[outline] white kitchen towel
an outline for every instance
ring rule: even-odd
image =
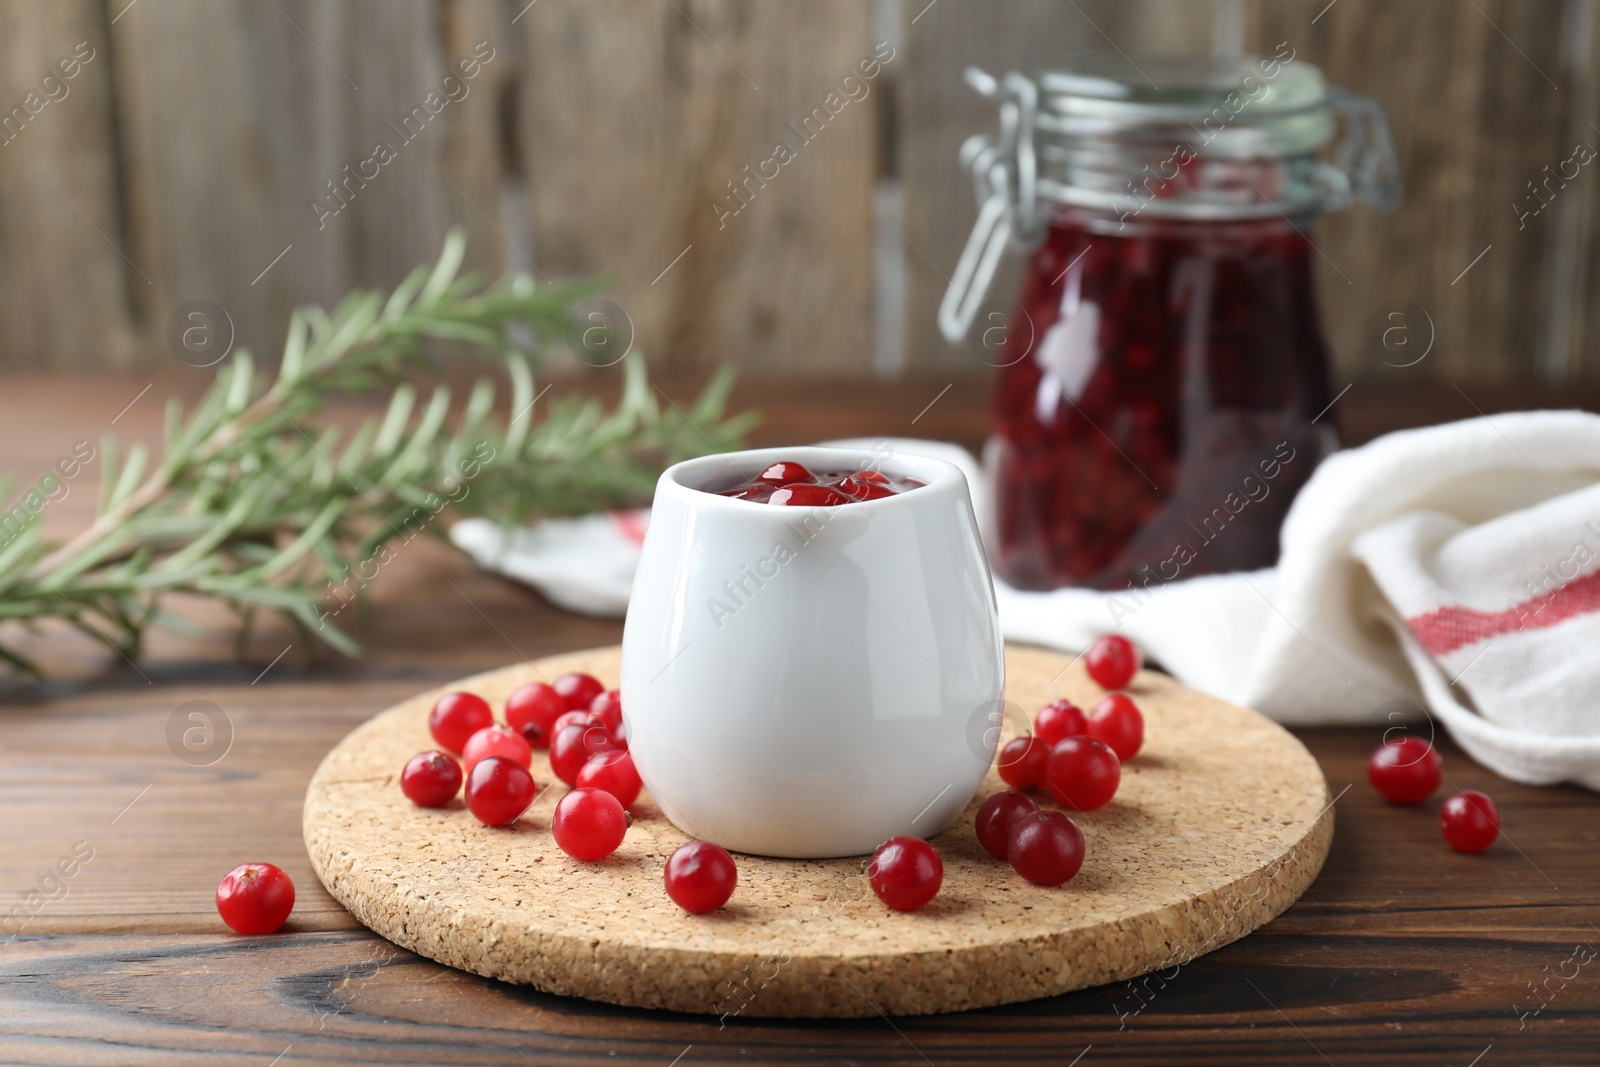
[[[1283,526],[1279,566],[1268,570],[1160,583],[1106,593],[1071,589],[1036,594],[996,585],[1007,638],[1078,651],[1103,632],[1122,632],[1184,682],[1295,725],[1367,723],[1386,727],[1397,700],[1420,700],[1472,756],[1508,778],[1537,783],[1574,781],[1600,790],[1600,416],[1576,411],[1508,414],[1392,434],[1325,460],[1299,495]],[[601,522],[561,532],[586,539],[597,564],[593,581],[558,567],[561,603],[614,612],[624,602],[637,544]],[[551,573],[552,545],[541,548],[520,531],[504,544],[494,527],[473,520],[453,527],[451,536],[484,564],[515,576]],[[894,440],[840,442],[852,447],[933,454],[957,460],[967,471],[983,528],[990,525],[982,476],[970,455],[947,444]]]
[[[621,617],[625,612],[649,516],[648,508],[549,520],[505,531],[497,523],[481,518],[465,519],[450,526],[449,539],[482,566],[539,589],[550,601],[572,612],[607,617]]]

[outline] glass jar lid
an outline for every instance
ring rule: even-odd
[[[1399,203],[1399,168],[1386,119],[1378,102],[1327,85],[1320,71],[1283,46],[1272,56],[1192,58],[1093,53],[1070,57],[1032,79],[1013,72],[998,78],[969,67],[966,81],[1000,107],[1000,136],[975,135],[961,146],[961,163],[972,173],[979,213],[941,304],[938,323],[945,338],[957,344],[969,329],[1006,247],[1025,251],[1039,241],[1051,212],[1063,206],[1087,209],[1101,226],[1122,230],[1138,220],[1173,219],[1208,221],[1306,217],[1364,200],[1385,211]]]
[[[1151,80],[1135,61],[1119,54],[1094,53],[1071,57],[1039,75],[1036,127],[1043,140],[1069,145],[1105,142],[1155,142],[1169,149],[1183,142],[1199,155],[1210,158],[1279,158],[1316,153],[1330,142],[1337,130],[1329,90],[1318,68],[1280,56],[1146,59],[1160,83]]]

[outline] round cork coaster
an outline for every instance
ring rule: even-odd
[[[876,900],[865,877],[867,859],[791,860],[738,856],[739,884],[728,906],[708,916],[689,916],[670,901],[661,885],[664,860],[687,838],[642,794],[623,847],[603,862],[580,864],[557,850],[548,828],[555,801],[566,791],[557,781],[511,828],[486,829],[458,801],[438,811],[415,808],[400,792],[397,774],[410,755],[433,746],[425,720],[439,694],[459,688],[479,693],[498,708],[518,684],[578,669],[616,685],[620,650],[605,648],[503,668],[410,699],[360,726],[326,757],[308,788],[303,827],[313,865],[329,892],[371,929],[409,950],[480,975],[617,1004],[728,1016],[841,1017],[945,1012],[1033,999],[1173,967],[1244,936],[1286,909],[1314,880],[1332,843],[1333,811],[1320,767],[1296,739],[1259,714],[1195,692],[1158,673],[1142,672],[1130,690],[1147,718],[1146,747],[1125,766],[1117,798],[1100,811],[1072,814],[1086,838],[1086,861],[1076,878],[1057,889],[1032,886],[980,848],[971,825],[977,803],[1003,785],[993,770],[963,818],[936,839],[946,872],[939,896],[917,913],[895,913]],[[1103,695],[1080,665],[1053,651],[1007,648],[1007,699],[1030,712],[1061,696],[1087,707]],[[541,785],[555,780],[538,752],[532,771]]]

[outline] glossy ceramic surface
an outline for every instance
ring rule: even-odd
[[[788,858],[867,854],[892,835],[932,836],[950,824],[969,802],[991,762],[1004,683],[1002,645],[992,587],[963,474],[945,461],[891,452],[803,447],[760,450],[701,458],[672,466],[660,478],[624,630],[622,680],[630,745],[641,776],[666,815],[685,832],[738,851]],[[818,470],[868,467],[927,484],[893,497],[835,507],[783,507],[733,499],[706,492],[738,484],[781,458]]]

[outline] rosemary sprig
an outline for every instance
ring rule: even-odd
[[[512,331],[531,332],[542,346],[560,338],[572,307],[596,289],[586,281],[539,285],[519,273],[487,287],[459,273],[465,240],[452,232],[436,265],[418,269],[391,294],[354,291],[329,313],[312,306],[295,311],[275,378],[258,377],[249,351],[238,351],[191,412],[169,400],[163,451],[156,460],[140,445],[121,456],[114,437],[102,439],[102,494],[94,523],[61,546],[41,541],[37,513],[29,513],[0,546],[0,624],[61,617],[133,660],[150,625],[193,629],[162,606],[170,593],[198,594],[225,603],[247,624],[261,608],[284,612],[304,631],[353,656],[360,648],[331,621],[326,605],[356,567],[381,559],[391,538],[413,536],[447,508],[507,522],[646,501],[659,469],[682,458],[737,446],[750,418],[724,418],[730,374],[718,374],[689,411],[657,405],[639,356],[627,357],[622,398],[610,413],[595,399],[564,398],[536,420],[534,378],[527,357],[507,340]],[[436,384],[423,403],[411,377],[431,365],[424,350],[433,341],[500,354],[512,384],[508,419],[496,419],[494,385],[477,380],[451,429],[449,388]],[[332,393],[384,389],[391,395],[383,418],[365,421],[352,435],[314,422]],[[0,639],[0,660],[37,676],[37,666]]]

